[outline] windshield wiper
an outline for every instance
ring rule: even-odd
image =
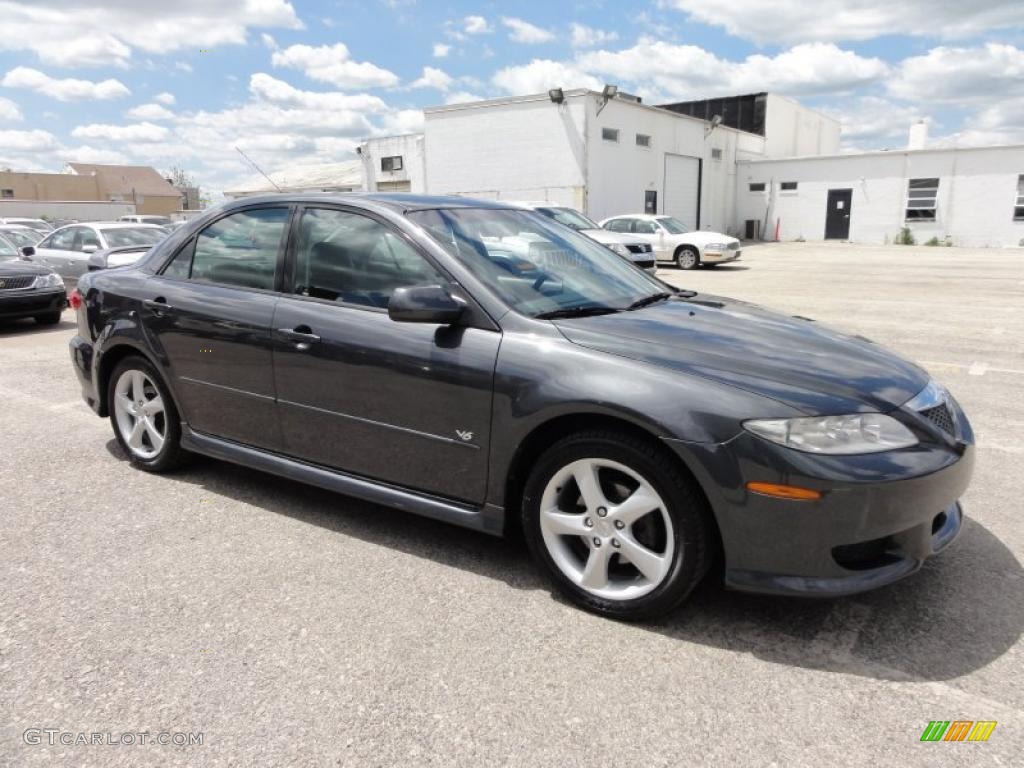
[[[636,310],[650,305],[660,301],[666,300],[675,295],[674,293],[664,292],[659,292],[647,296],[637,300],[630,304],[626,309],[629,310]]]
[[[583,306],[569,307],[547,311],[533,316],[536,319],[552,319],[582,317],[615,313],[622,310],[614,307],[599,305],[585,305]]]

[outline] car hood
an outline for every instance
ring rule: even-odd
[[[0,277],[27,275],[41,275],[48,274],[54,270],[47,267],[43,266],[19,259],[15,260],[0,262]]]
[[[645,242],[634,236],[626,234],[618,233],[602,229],[581,229],[579,232],[603,244],[608,244],[617,243],[625,245],[639,245]]]
[[[702,294],[689,299],[673,299],[634,311],[554,321],[569,341],[586,347],[703,377],[769,397],[809,414],[819,415],[871,411],[887,412],[903,404],[926,386],[930,376],[917,366],[866,339],[837,332],[806,319],[782,315],[745,302]]]
[[[669,235],[668,238],[675,242],[691,244],[701,247],[714,243],[722,243],[739,242],[737,238],[718,232],[700,230],[677,235]]]

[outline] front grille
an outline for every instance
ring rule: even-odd
[[[23,289],[31,287],[36,279],[36,275],[26,275],[24,276],[18,276],[0,277],[0,290],[8,290]]]
[[[955,428],[952,413],[945,403],[918,412],[924,417],[937,427],[948,434],[954,434]]]
[[[637,245],[627,245],[628,250],[633,253],[650,253],[652,249],[651,244],[639,244]]]

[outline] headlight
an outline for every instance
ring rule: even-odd
[[[704,246],[704,250],[717,251],[723,251],[727,250],[727,244],[723,243],[711,243]]]
[[[918,440],[903,424],[888,416],[876,413],[785,419],[767,419],[746,421],[743,425],[748,431],[772,442],[803,452],[823,454],[860,454],[880,452],[908,447],[916,444]]]
[[[629,252],[626,246],[620,243],[613,243],[606,246],[616,253],[621,256],[628,256]]]
[[[34,288],[65,288],[64,283],[61,277],[55,273],[48,273],[50,274],[41,275],[36,278],[34,284]]]

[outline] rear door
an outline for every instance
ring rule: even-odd
[[[154,349],[165,359],[187,423],[197,431],[268,450],[279,450],[281,443],[277,417],[271,347],[271,324],[278,299],[285,240],[291,210],[287,205],[253,207],[233,212],[211,223],[181,247],[161,273],[147,281],[141,318]]]
[[[294,252],[290,256],[290,279],[275,312],[274,370],[285,452],[298,458],[377,480],[463,501],[481,502],[485,495],[494,369],[501,337],[492,324],[468,322],[457,327],[392,321],[386,312],[391,293],[400,286],[447,284],[456,293],[460,290],[405,234],[362,210],[310,206],[297,221]]]

